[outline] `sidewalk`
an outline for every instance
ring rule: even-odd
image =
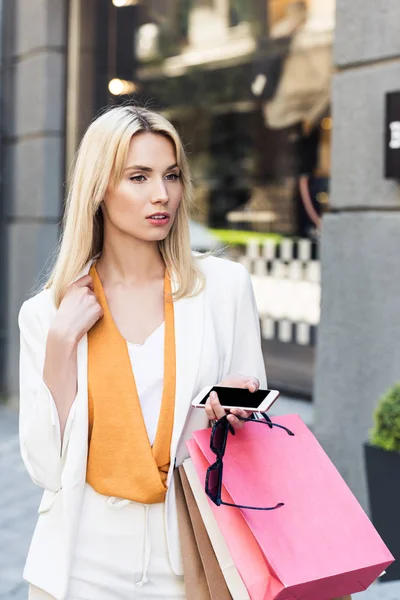
[[[23,567],[36,520],[37,510],[41,495],[41,490],[33,484],[27,474],[20,458],[17,434],[17,412],[0,406],[0,519],[0,600],[27,600],[28,594],[27,584],[22,580]]]
[[[0,514],[0,600],[27,600],[27,585],[22,579],[23,567],[36,519],[41,492],[30,480],[24,469],[19,453],[18,439],[17,435],[18,417],[16,411],[0,405]],[[400,600],[400,582],[375,584],[367,591],[354,595],[354,600]],[[307,424],[312,425],[312,406],[308,403],[284,398],[280,398],[275,409],[275,414],[294,412],[299,413]]]

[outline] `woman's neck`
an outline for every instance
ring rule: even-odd
[[[143,283],[150,280],[164,278],[165,266],[163,259],[159,250],[157,242],[148,242],[133,239],[111,240],[105,236],[103,250],[101,255],[96,264],[96,268],[103,281],[107,282],[108,285],[117,284],[127,284]]]

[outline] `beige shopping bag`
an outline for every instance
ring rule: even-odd
[[[223,575],[203,522],[184,470],[180,468],[175,470],[175,477],[176,497],[182,555],[183,560],[186,597],[191,600],[232,600]]]
[[[203,522],[210,540],[229,591],[233,600],[250,600],[250,596],[237,569],[227,545],[214,516],[204,489],[204,484],[199,479],[195,468],[191,459],[186,459],[183,464],[184,469]]]

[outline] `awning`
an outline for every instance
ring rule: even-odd
[[[332,68],[332,48],[333,32],[310,30],[307,25],[295,34],[291,42],[289,52],[284,62],[281,77],[274,97],[263,105],[265,122],[270,128],[277,129],[285,128],[300,122],[316,123],[324,114],[330,103],[330,95]]]

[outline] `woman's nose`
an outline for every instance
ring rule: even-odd
[[[169,199],[166,187],[165,182],[162,180],[155,185],[155,189],[154,189],[152,202],[154,203],[158,203],[160,202],[164,203],[168,202]]]

